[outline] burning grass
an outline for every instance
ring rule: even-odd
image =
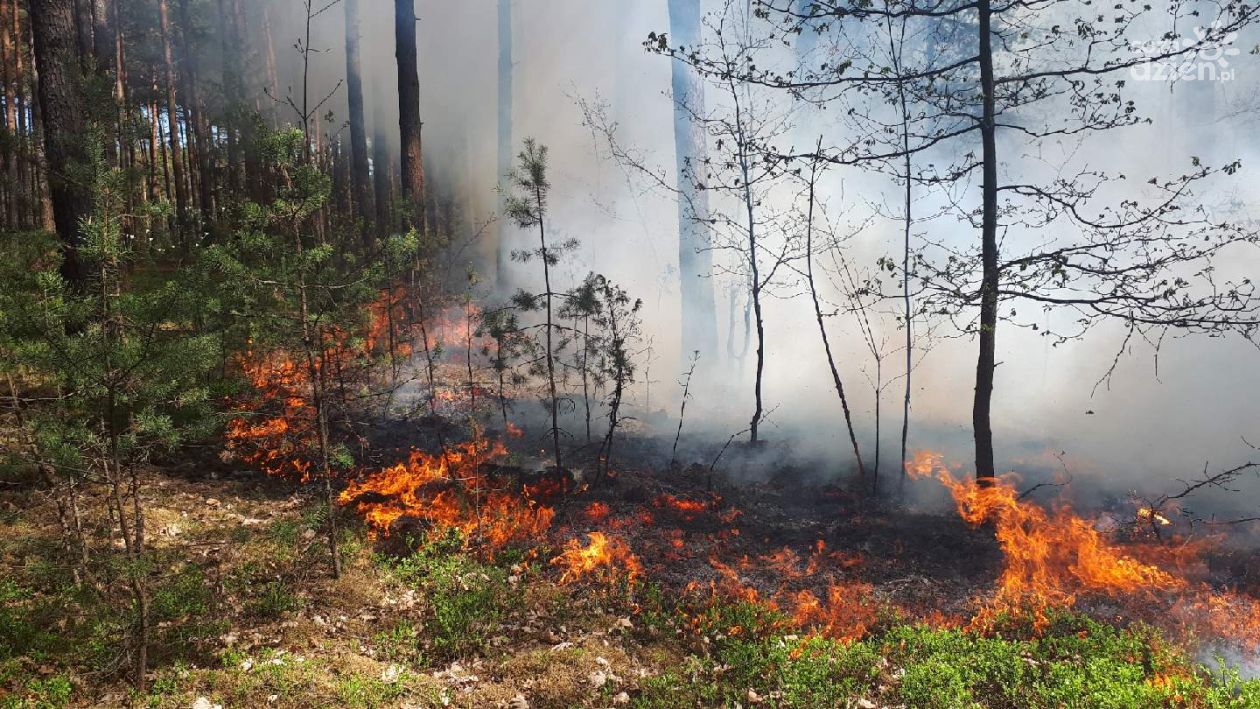
[[[406,461],[365,475],[350,483],[339,496],[339,501],[360,513],[375,536],[423,535],[433,531],[459,530],[466,539],[498,549],[514,542],[528,542],[543,538],[554,516],[553,510],[493,479],[486,471],[487,464],[507,452],[501,444],[481,438],[450,447],[436,456],[413,450]]]
[[[590,543],[584,545],[576,539],[569,540],[560,554],[551,560],[552,564],[564,570],[559,583],[564,584],[591,577],[611,582],[623,579],[631,585],[643,572],[642,565],[623,539],[600,532],[591,532],[587,534]]]
[[[210,480],[166,483],[153,532],[169,568],[155,594],[161,630],[151,691],[137,700],[156,707],[188,707],[200,696],[223,706],[508,706],[518,694],[534,706],[607,707],[624,691],[629,706],[838,706],[990,707],[1125,706],[1247,707],[1260,700],[1260,684],[1206,669],[1154,629],[1136,623],[1124,628],[1053,608],[1039,621],[1028,614],[998,614],[987,629],[935,627],[889,602],[887,585],[862,579],[879,566],[875,552],[858,557],[817,543],[781,544],[732,556],[723,577],[700,556],[682,563],[651,557],[653,533],[695,547],[750,542],[751,533],[723,541],[695,530],[722,529],[723,508],[707,510],[682,529],[640,524],[634,510],[653,503],[605,501],[609,514],[594,522],[585,518],[591,499],[559,505],[547,537],[565,541],[541,557],[507,548],[488,556],[456,530],[428,534],[428,542],[401,556],[371,555],[368,524],[346,531],[347,578],[335,583],[319,572],[324,546],[307,532],[319,526],[322,508],[257,479],[246,483]],[[101,671],[91,638],[118,628],[96,599],[55,580],[55,543],[18,541],[49,528],[32,509],[19,520],[0,516],[0,552],[26,562],[0,589],[0,681],[17,706],[121,706],[129,696]],[[639,557],[642,571],[627,585],[624,561],[561,582],[569,559],[586,556],[596,538],[566,526],[566,519]],[[715,574],[716,594],[706,582],[687,594],[654,580],[672,565]],[[105,516],[105,500],[84,499],[85,512]],[[636,520],[614,535],[603,527],[618,519]],[[64,628],[49,632],[70,607],[78,610]],[[757,523],[760,509],[744,505],[744,523]]]
[[[1001,477],[987,485],[972,480],[960,481],[954,478],[935,453],[918,453],[908,470],[914,477],[934,477],[949,489],[961,518],[973,526],[992,524],[1006,561],[995,593],[973,622],[981,627],[1000,613],[1028,611],[1041,623],[1047,622],[1049,609],[1073,606],[1080,592],[1096,592],[1114,596],[1148,595],[1156,591],[1184,588],[1185,581],[1153,565],[1138,561],[1104,539],[1095,525],[1062,506],[1051,510],[1020,500],[1012,476]]]
[[[645,619],[667,617],[681,636],[713,643],[704,654],[688,659],[687,677],[672,671],[641,686],[644,707],[672,698],[655,691],[670,684],[697,688],[690,704],[770,701],[803,707],[869,696],[914,706],[1005,705],[1058,706],[1073,685],[1084,696],[1106,697],[1142,667],[1140,686],[1122,687],[1134,701],[1211,706],[1249,690],[1228,677],[1209,677],[1189,659],[1164,657],[1159,638],[1135,624],[1131,630],[1096,624],[1067,610],[1097,608],[1126,625],[1146,618],[1183,639],[1223,639],[1250,651],[1260,648],[1260,606],[1253,597],[1208,585],[1200,558],[1211,542],[1162,538],[1171,521],[1149,508],[1135,510],[1135,525],[1157,531],[1157,543],[1122,543],[1101,526],[1062,504],[1046,507],[1021,498],[1012,475],[985,485],[953,476],[936,453],[918,454],[908,473],[944,484],[963,523],[992,534],[961,536],[943,517],[923,518],[914,532],[887,547],[869,546],[887,521],[861,511],[859,498],[824,494],[798,503],[806,520],[774,509],[771,501],[745,496],[741,504],[639,471],[621,471],[611,484],[625,496],[601,488],[592,500],[569,470],[531,471],[502,463],[512,457],[504,443],[474,434],[471,440],[430,453],[413,449],[401,463],[351,471],[337,501],[363,518],[369,537],[406,551],[415,541],[447,539],[483,567],[467,573],[428,553],[405,557],[399,569],[424,569],[413,577],[431,600],[425,645],[435,659],[484,652],[488,627],[513,612],[497,606],[506,576],[483,564],[507,551],[525,550],[525,558],[547,560],[534,571],[560,586],[604,595]],[[280,359],[245,367],[262,396],[229,430],[229,446],[251,447],[237,456],[273,474],[305,476],[303,450],[309,447],[309,408],[302,397],[303,372]],[[823,519],[841,518],[842,534],[809,519],[818,504],[851,508],[849,519],[828,508]],[[951,553],[967,575],[946,591],[937,579]],[[669,608],[644,609],[658,581],[677,599]],[[1100,673],[1077,664],[1092,653],[1113,663]],[[466,333],[466,313],[432,328]],[[1007,687],[1016,687],[1036,701],[1018,703]],[[776,529],[790,530],[791,544],[776,543]],[[986,566],[984,538],[995,552]],[[697,689],[708,673],[712,691]],[[521,430],[509,424],[509,436],[522,438]],[[997,576],[990,591],[982,575]]]

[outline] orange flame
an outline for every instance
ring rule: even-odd
[[[551,563],[564,569],[560,583],[570,583],[587,576],[600,576],[610,581],[622,576],[631,584],[644,572],[637,556],[632,553],[627,543],[619,537],[608,535],[602,532],[589,532],[587,536],[591,542],[584,547],[577,539],[571,539],[566,543],[563,552],[552,559]]]
[[[662,494],[655,499],[653,505],[659,508],[670,509],[685,521],[691,521],[709,509],[709,502],[680,498],[670,494]]]
[[[1165,515],[1148,507],[1142,507],[1137,510],[1136,517],[1139,522],[1148,523],[1154,523],[1163,526],[1167,526],[1172,525],[1172,521],[1168,519]]]
[[[933,476],[949,489],[961,517],[973,526],[991,522],[996,526],[996,536],[1006,559],[996,594],[975,621],[983,625],[996,612],[1029,610],[1039,624],[1047,622],[1046,610],[1052,607],[1073,605],[1079,592],[1098,592],[1110,595],[1129,594],[1181,587],[1185,582],[1159,568],[1132,558],[1104,539],[1094,525],[1063,507],[1049,511],[1037,505],[1019,500],[1012,475],[999,477],[990,484],[982,485],[973,480],[959,481],[946,469],[937,453],[921,452],[906,466],[911,477]]]
[[[413,450],[406,462],[387,467],[349,485],[339,496],[339,501],[363,515],[374,535],[389,536],[399,522],[405,518],[431,528],[460,530],[468,539],[479,538],[494,549],[513,542],[536,539],[550,526],[555,511],[504,489],[496,489],[481,469],[481,465],[507,452],[501,443],[478,439],[450,448],[444,454],[432,455]]]
[[[591,522],[601,522],[609,516],[610,512],[609,506],[605,503],[596,501],[589,504],[584,513],[584,517]]]

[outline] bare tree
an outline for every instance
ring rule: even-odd
[[[783,231],[782,216],[771,210],[763,199],[784,177],[784,161],[766,147],[789,131],[788,119],[768,101],[752,92],[752,85],[739,79],[750,60],[768,46],[751,38],[748,31],[753,19],[743,4],[728,0],[720,10],[708,16],[710,39],[688,49],[672,45],[667,35],[651,35],[646,44],[649,50],[672,57],[674,61],[704,69],[701,74],[720,97],[720,106],[684,106],[695,120],[703,123],[710,145],[706,172],[691,175],[710,198],[709,221],[717,231],[712,248],[733,256],[732,265],[715,265],[715,270],[747,283],[756,343],[756,354],[753,387],[753,411],[748,429],[750,443],[758,444],[765,407],[763,387],[766,359],[765,301],[783,266],[798,258],[796,235]],[[730,208],[713,207],[713,199],[730,199]]]
[[[798,93],[810,92],[823,102],[845,98],[874,99],[896,107],[902,91],[913,106],[909,140],[894,148],[861,138],[820,150],[825,160],[847,165],[882,162],[933,152],[946,158],[944,167],[928,167],[914,177],[917,183],[956,188],[956,215],[976,231],[974,243],[961,247],[936,240],[914,266],[929,299],[924,307],[949,316],[979,343],[972,417],[977,477],[987,481],[995,474],[991,414],[998,320],[1030,328],[1037,323],[1019,320],[1019,303],[1040,311],[1064,309],[1076,316],[1072,326],[1042,333],[1060,340],[1075,337],[1102,320],[1118,320],[1130,329],[1216,332],[1256,327],[1260,310],[1251,281],[1218,282],[1210,263],[1240,246],[1255,246],[1256,233],[1194,213],[1192,186],[1238,170],[1236,162],[1210,168],[1195,161],[1184,175],[1152,179],[1134,195],[1113,193],[1124,174],[1097,169],[1083,156],[1059,147],[1062,163],[1041,171],[1020,157],[1142,122],[1126,80],[1134,67],[1181,58],[1220,46],[1257,16],[1254,4],[1231,0],[1214,3],[1214,17],[1199,17],[1204,26],[1191,33],[1185,4],[1175,3],[1168,17],[1155,17],[1151,6],[1121,5],[1107,16],[1065,0],[1037,4],[911,0],[876,5],[866,2],[811,2],[805,10],[785,0],[761,0],[757,11],[768,19],[765,44],[805,23],[836,23],[854,45],[865,43],[864,23],[891,19],[915,24],[906,34],[931,33],[936,26],[971,27],[974,45],[951,52],[922,54],[893,71],[885,64],[854,65],[851,59],[798,74],[776,68],[764,51],[741,66],[737,81]],[[726,58],[717,52],[690,58],[701,73],[722,78],[732,73]],[[969,206],[968,180],[979,174],[978,205]],[[1141,34],[1155,22],[1167,26],[1167,33]],[[1001,156],[1012,156],[1003,174]]]
[[[841,404],[847,429],[861,480],[867,481],[867,471],[862,458],[853,423],[848,400],[828,336],[814,272],[814,245],[815,208],[817,203],[816,190],[818,182],[820,161],[816,159],[811,161],[807,187],[807,213],[805,225],[805,265],[806,278],[816,320],[835,389]],[[822,140],[821,135],[817,141],[820,149]],[[878,462],[878,432],[877,435],[877,458]],[[878,463],[876,463],[876,475],[878,470]]]

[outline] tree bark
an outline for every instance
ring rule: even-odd
[[[80,67],[85,74],[90,73],[93,69],[95,58],[95,51],[93,33],[92,0],[74,0],[74,7],[75,19],[74,30],[77,41],[77,53]]]
[[[12,16],[9,17],[9,3],[0,3],[0,81],[3,85],[3,95],[6,110],[3,114],[4,127],[13,140],[5,141],[3,148],[3,162],[8,180],[0,193],[4,203],[5,223],[9,229],[21,229],[20,195],[22,183],[18,171],[20,141],[22,136],[18,129],[18,112],[16,104],[18,92],[17,57],[21,55],[18,43],[18,18],[16,5],[12,5]]]
[[[399,125],[400,131],[402,175],[402,190],[410,208],[411,225],[423,234],[426,230],[426,208],[421,129],[419,83],[417,61],[416,30],[416,19],[414,11],[414,0],[395,0],[395,33],[398,76]]]
[[[11,7],[13,54],[13,82],[15,94],[14,108],[18,108],[15,127],[17,131],[16,160],[16,177],[18,181],[15,187],[19,208],[18,223],[21,228],[37,223],[37,206],[31,198],[35,191],[32,186],[32,179],[36,172],[31,166],[35,152],[32,146],[31,130],[28,124],[28,110],[32,108],[31,93],[28,93],[24,68],[26,64],[25,60],[28,49],[25,45],[26,36],[19,12],[18,0],[12,0]]]
[[[272,129],[278,127],[278,117],[276,107],[276,103],[278,99],[278,73],[271,20],[271,9],[268,5],[264,10],[263,17],[263,26],[265,42],[266,68],[267,83],[265,87],[265,92],[268,97],[266,101],[267,109],[266,114],[270,119]]]
[[[96,73],[101,76],[109,76],[114,69],[116,51],[114,29],[110,24],[109,0],[85,0],[91,4],[90,9],[92,22],[93,52],[96,64]]]
[[[994,382],[995,358],[995,333],[997,322],[997,293],[999,282],[997,233],[997,185],[995,103],[995,88],[991,34],[991,15],[990,0],[978,0],[979,34],[979,51],[983,112],[980,126],[983,150],[982,221],[982,270],[979,345],[973,411],[973,424],[976,453],[976,478],[983,483],[991,483],[995,473],[991,420],[991,401]]]
[[[32,93],[36,98],[31,103],[33,144],[36,160],[36,168],[32,171],[31,192],[34,197],[36,222],[46,231],[53,231],[57,229],[49,179],[49,172],[47,152],[45,146],[45,132],[43,126],[43,111],[39,97],[41,84],[39,66],[35,57],[34,21],[31,25],[30,51],[32,86]]]
[[[350,172],[351,192],[357,217],[361,224],[357,225],[365,252],[371,247],[372,231],[366,227],[373,217],[372,186],[370,178],[364,110],[364,102],[360,55],[360,29],[358,0],[345,0],[346,38],[346,61],[348,116],[350,135],[351,168]]]
[[[243,95],[242,85],[243,75],[241,56],[243,49],[235,13],[228,10],[228,0],[217,0],[223,75],[224,109],[220,119],[222,123],[221,128],[226,137],[227,153],[225,176],[226,187],[231,198],[240,193],[243,184],[239,140],[239,120]]]
[[[189,10],[190,0],[180,0],[181,40],[181,65],[190,107],[189,116],[189,129],[195,139],[195,163],[196,184],[199,190],[199,203],[202,225],[197,236],[198,240],[211,231],[214,223],[214,180],[208,120],[206,116],[199,83],[195,55],[192,46],[192,29],[191,14]]]
[[[60,271],[63,278],[74,287],[82,286],[85,277],[78,251],[81,242],[80,222],[90,216],[92,209],[92,186],[88,178],[90,161],[86,140],[85,107],[75,28],[75,8],[73,0],[31,0],[30,4],[35,57],[39,70],[39,95],[53,216],[63,255]]]
[[[183,245],[182,234],[188,199],[184,171],[176,94],[176,73],[174,67],[171,31],[169,17],[168,0],[159,0],[160,25],[165,67],[166,97],[168,121],[167,128],[170,156],[173,172],[174,192],[176,203],[175,230],[176,242]]]

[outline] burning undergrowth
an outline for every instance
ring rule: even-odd
[[[1062,504],[1042,505],[1023,498],[1012,475],[983,485],[951,473],[937,453],[920,453],[909,467],[910,477],[934,479],[951,494],[957,517],[888,507],[833,484],[773,478],[761,483],[720,484],[714,493],[712,470],[620,469],[592,481],[569,469],[544,466],[474,427],[471,440],[452,444],[449,429],[429,451],[403,450],[396,463],[351,462],[339,468],[337,503],[361,516],[375,540],[402,551],[422,539],[456,532],[470,552],[492,556],[509,548],[526,549],[559,584],[600,585],[625,590],[629,599],[648,583],[669,590],[682,608],[701,609],[713,603],[743,603],[774,614],[795,632],[843,640],[860,639],[889,617],[992,634],[1015,618],[1026,618],[1035,632],[1047,626],[1060,610],[1075,608],[1112,622],[1147,621],[1201,642],[1224,641],[1249,653],[1260,649],[1260,605],[1253,589],[1237,588],[1239,575],[1220,571],[1222,552],[1211,539],[1179,539],[1162,511],[1132,506],[1129,525],[1105,525]],[[311,374],[323,377],[385,348],[392,356],[441,352],[441,340],[463,338],[465,349],[476,346],[467,310],[432,321],[416,345],[379,320],[393,320],[398,295],[388,293],[366,342],[351,346],[333,338],[317,366],[299,367],[281,354],[242,360],[242,368],[256,389],[228,430],[229,453],[274,475],[309,479],[316,419],[308,395]],[[475,417],[478,397],[489,408],[495,395],[469,377],[464,387],[430,387],[429,418],[447,418],[439,404]],[[504,426],[515,448],[534,442],[505,417]],[[583,461],[598,470],[602,460]]]
[[[704,481],[643,471],[618,473],[611,484],[592,489],[580,485],[570,494],[532,487],[529,478],[494,461],[512,456],[502,444],[478,440],[433,456],[413,451],[407,462],[362,476],[345,488],[340,501],[361,514],[375,533],[385,537],[457,529],[471,546],[490,552],[512,545],[529,547],[545,556],[558,582],[633,587],[648,581],[672,589],[676,598],[695,609],[714,601],[748,603],[783,616],[792,630],[837,639],[860,639],[885,617],[909,618],[937,627],[967,626],[980,633],[992,632],[1016,616],[1030,619],[1035,633],[1063,609],[1076,608],[1119,622],[1145,620],[1201,640],[1225,639],[1243,648],[1260,648],[1260,604],[1250,595],[1215,587],[1205,557],[1212,554],[1210,541],[1121,541],[1065,506],[1046,507],[1020,499],[1012,479],[1002,478],[987,487],[955,479],[932,453],[917,456],[911,473],[935,478],[949,489],[957,507],[958,519],[901,511],[863,511],[864,500],[819,492],[805,497],[769,485],[732,489],[731,499],[703,490]]]

